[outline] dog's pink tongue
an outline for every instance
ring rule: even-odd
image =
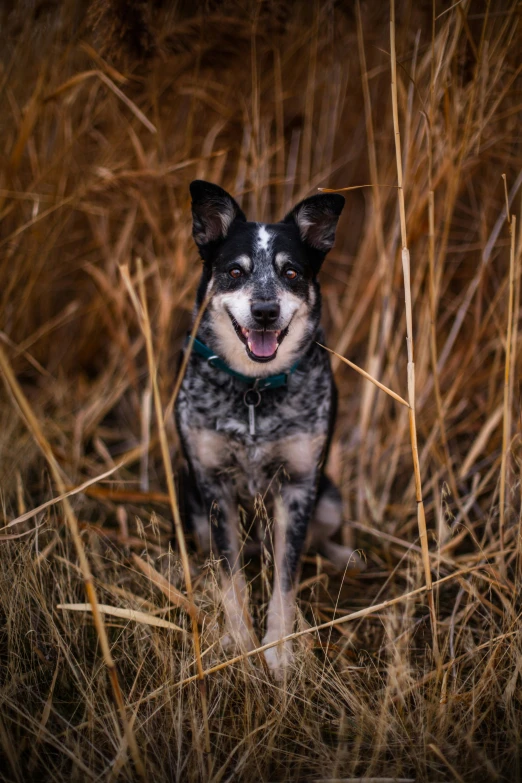
[[[266,331],[250,330],[248,337],[249,348],[253,354],[259,357],[271,357],[276,351],[278,346],[277,339],[278,332],[274,331]]]

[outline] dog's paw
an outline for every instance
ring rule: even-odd
[[[252,634],[246,626],[245,624],[231,628],[229,624],[227,633],[222,637],[221,642],[223,648],[227,653],[240,652],[248,652],[256,648],[255,641]]]
[[[264,656],[269,669],[274,679],[279,681],[283,680],[294,660],[293,646],[291,641],[288,640],[265,651]],[[263,640],[263,644],[267,644],[275,640],[267,636]]]

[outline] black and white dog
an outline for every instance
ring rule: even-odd
[[[295,615],[295,584],[300,557],[309,531],[308,542],[344,569],[353,551],[329,541],[341,523],[340,494],[323,471],[336,412],[336,393],[327,353],[315,343],[322,340],[320,291],[317,276],[324,258],[333,245],[337,223],[345,202],[341,195],[316,195],[301,202],[278,224],[249,223],[235,200],[222,187],[196,180],[191,185],[194,238],[204,263],[195,313],[206,299],[209,303],[202,318],[176,404],[177,425],[188,465],[188,515],[203,547],[211,545],[221,559],[223,599],[229,642],[251,649],[254,643],[245,581],[241,568],[240,510],[250,514],[262,504],[273,524],[274,577],[264,644],[292,633]],[[288,641],[265,652],[267,663],[276,676],[281,676],[292,657],[292,645]]]

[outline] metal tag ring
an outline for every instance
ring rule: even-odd
[[[260,391],[254,388],[252,388],[245,391],[243,399],[246,406],[251,406],[256,407],[260,404],[261,400],[261,395]],[[253,395],[253,399],[248,400],[250,395]]]

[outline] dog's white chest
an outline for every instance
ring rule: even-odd
[[[188,441],[191,454],[204,469],[213,471],[225,478],[232,479],[239,495],[253,497],[258,494],[266,492],[272,481],[277,480],[280,470],[300,478],[313,474],[320,460],[325,441],[325,434],[296,433],[280,439],[246,444],[240,440],[233,438],[230,434],[207,429],[191,429],[188,435]]]

